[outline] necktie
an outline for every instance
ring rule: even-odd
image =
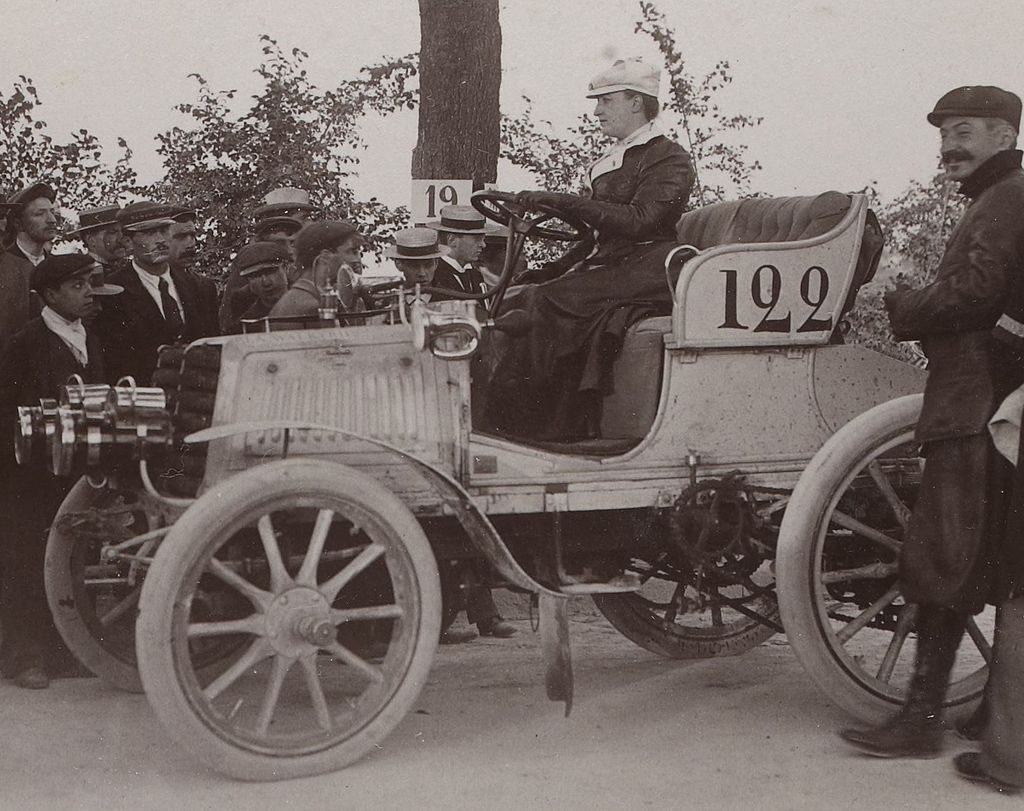
[[[176,338],[180,337],[184,325],[181,313],[177,303],[174,298],[170,295],[169,286],[165,277],[159,280],[158,286],[165,323],[170,334]]]

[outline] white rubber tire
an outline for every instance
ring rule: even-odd
[[[152,707],[171,737],[211,769],[241,780],[267,781],[319,774],[340,769],[374,750],[411,709],[427,679],[438,641],[441,616],[441,597],[436,561],[422,528],[408,508],[380,483],[363,473],[338,464],[314,460],[290,459],[250,468],[208,491],[181,516],[161,546],[143,588],[137,634],[138,657],[143,684]],[[183,586],[201,570],[210,545],[234,532],[254,510],[273,510],[299,502],[301,506],[331,504],[359,512],[365,530],[389,546],[388,565],[401,565],[413,586],[414,617],[403,617],[402,631],[410,650],[396,684],[379,711],[351,735],[316,751],[286,754],[244,746],[219,731],[202,713],[203,698],[183,675],[189,665],[181,663],[175,622],[180,626],[182,610],[187,623],[188,607],[182,604]]]

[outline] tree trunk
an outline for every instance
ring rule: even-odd
[[[443,178],[473,180],[475,189],[496,180],[500,135],[499,93],[501,77],[501,34],[499,22],[498,0],[419,0],[421,27],[419,124],[418,141],[412,155],[412,177],[420,179]]]

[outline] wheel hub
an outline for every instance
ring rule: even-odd
[[[268,639],[278,654],[294,658],[328,646],[335,641],[336,629],[330,619],[330,606],[322,594],[315,589],[301,586],[287,589],[276,597],[267,610],[265,621]]]

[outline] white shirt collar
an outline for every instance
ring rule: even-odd
[[[160,280],[165,279],[173,289],[173,281],[171,277],[169,265],[165,265],[165,270],[159,274],[153,274],[140,267],[137,262],[133,258],[132,266],[141,281],[156,290]]]
[[[67,345],[81,365],[87,366],[89,361],[87,344],[86,329],[80,319],[69,321],[47,305],[41,312],[41,317],[49,330],[55,334]]]
[[[29,260],[34,266],[38,266],[47,256],[45,246],[42,252],[38,254],[33,253],[22,239],[20,232],[16,237],[16,244],[19,249]]]
[[[597,177],[622,167],[624,153],[631,147],[645,144],[663,134],[656,119],[645,123],[625,138],[612,144],[601,157],[590,166],[589,175],[591,182]]]
[[[466,267],[462,266],[459,262],[448,255],[444,255],[440,258],[445,261],[455,269],[460,274],[466,272]]]

